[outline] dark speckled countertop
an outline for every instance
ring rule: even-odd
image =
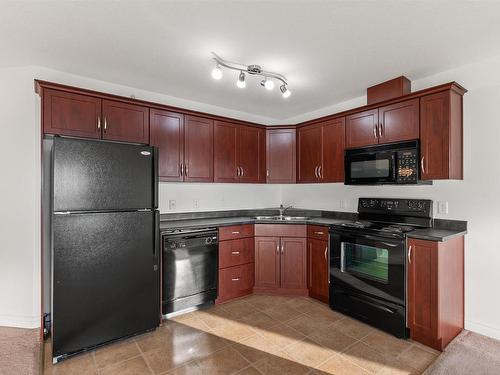
[[[287,211],[285,215],[296,216],[305,216],[311,218],[307,220],[282,221],[270,220],[256,220],[255,216],[270,216],[279,214],[278,209],[264,209],[260,210],[240,210],[184,213],[162,214],[161,217],[160,229],[162,233],[178,229],[193,228],[215,227],[233,225],[258,223],[261,224],[309,224],[330,226],[331,225],[353,220],[358,216],[354,213],[333,211],[329,211],[298,209],[291,209]],[[408,233],[408,237],[419,239],[439,241],[445,241],[455,237],[463,235],[467,233],[467,222],[463,221],[452,220],[434,219],[434,228],[419,229]]]

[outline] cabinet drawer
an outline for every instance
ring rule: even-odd
[[[247,224],[245,225],[240,225],[220,227],[219,230],[219,239],[220,241],[236,239],[240,238],[253,237],[254,235],[254,224]]]
[[[306,237],[307,233],[306,225],[294,224],[255,224],[255,236],[260,236],[283,237]]]
[[[244,239],[239,239],[235,240],[223,241],[219,243],[219,267],[220,269],[254,262],[254,238],[246,238]]]
[[[326,241],[328,241],[328,227],[315,225],[308,225],[307,228],[307,237],[310,238]]]
[[[254,283],[254,264],[249,262],[248,264],[226,268],[219,270],[219,279],[218,302],[226,301],[229,299],[236,298],[251,293]]]

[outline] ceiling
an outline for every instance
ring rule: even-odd
[[[384,1],[126,1],[0,1],[0,66],[38,65],[93,78],[249,113],[280,122],[364,94],[366,87],[403,74],[414,80],[454,67],[500,54],[500,1]],[[227,70],[220,81],[214,81],[210,74],[213,67],[211,50],[230,61],[261,65],[264,69],[279,72],[287,77],[293,96],[283,100],[276,87],[271,93],[260,86],[258,77],[249,77],[246,89],[236,89],[237,72]]]

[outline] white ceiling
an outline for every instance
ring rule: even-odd
[[[100,1],[0,1],[0,66],[38,65],[116,83],[249,113],[281,121],[364,94],[366,87],[402,74],[415,79],[491,56],[500,54],[500,1],[384,1]],[[209,74],[213,67],[210,51],[215,51],[225,59],[250,64],[260,64],[265,69],[281,73],[288,78],[293,95],[285,101],[276,89],[271,93],[259,86],[257,77],[249,77],[246,90],[236,89],[237,72],[226,71],[222,81],[214,81]]]

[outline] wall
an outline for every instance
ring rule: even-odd
[[[466,303],[465,308],[466,327],[471,330],[500,339],[500,301],[498,297],[500,258],[500,244],[496,237],[496,232],[500,226],[500,172],[498,151],[500,136],[500,125],[497,113],[500,101],[500,76],[498,72],[500,65],[500,57],[437,74],[431,77],[413,82],[413,91],[423,88],[455,80],[469,90],[464,99],[464,181],[437,181],[431,186],[399,187],[395,186],[363,187],[346,186],[341,184],[305,185],[282,185],[282,198],[285,203],[301,207],[324,209],[340,209],[341,201],[348,203],[345,210],[356,211],[357,198],[362,196],[375,197],[396,197],[427,198],[435,200],[434,212],[436,217],[468,220],[469,230],[466,237],[465,280]],[[437,201],[449,201],[449,214],[437,214]],[[359,98],[357,102],[366,103],[365,98]]]

